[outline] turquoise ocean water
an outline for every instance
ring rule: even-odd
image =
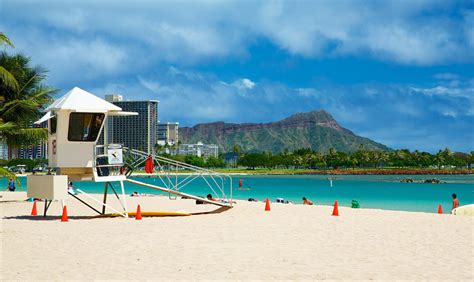
[[[279,197],[300,204],[303,196],[309,198],[317,205],[332,205],[336,199],[343,206],[350,206],[353,199],[358,200],[362,208],[374,208],[392,210],[436,212],[438,204],[442,204],[444,212],[450,211],[451,205],[451,194],[456,193],[462,205],[474,203],[474,175],[431,175],[409,176],[398,175],[382,176],[378,175],[358,176],[347,175],[343,176],[336,176],[331,188],[326,176],[315,176],[309,175],[253,176],[248,175],[244,176],[233,176],[233,198],[245,200],[252,198],[263,200],[267,197],[273,201]],[[192,182],[180,191],[188,193],[204,196],[211,192],[203,179]],[[78,182],[74,185],[86,192],[97,193],[103,193],[104,183]],[[154,190],[128,183],[124,183],[127,194],[137,191],[141,193],[158,194],[167,194]],[[421,179],[437,178],[447,183],[441,184],[407,183],[399,183],[400,179],[404,178]],[[136,180],[159,185],[161,181],[155,178],[137,177]],[[22,177],[18,191],[26,191],[26,178]],[[251,190],[237,190],[239,179],[243,179],[244,186]],[[7,180],[3,178],[0,182],[1,187],[7,187]]]

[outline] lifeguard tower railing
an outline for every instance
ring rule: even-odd
[[[123,146],[119,144],[109,144],[107,145],[95,145],[94,156],[94,170],[98,177],[98,178],[107,177],[115,177],[119,176],[124,175],[124,167],[125,163],[123,159]],[[117,156],[117,161],[111,161],[110,153],[110,149],[120,153],[120,156]]]
[[[175,199],[187,187],[193,182],[198,182],[204,186],[202,190],[204,192],[206,187],[209,194],[213,195],[213,198],[219,198],[221,202],[232,204],[232,177],[228,174],[219,173],[212,170],[181,162],[158,155],[154,154],[149,154],[139,150],[129,148],[116,144],[109,144],[107,145],[96,145],[95,156],[95,167],[100,177],[102,170],[107,170],[107,175],[114,176],[125,175],[127,178],[131,177],[133,172],[142,168],[147,160],[151,157],[154,165],[154,171],[152,176],[159,181],[158,185],[176,193],[168,193],[169,199]],[[107,151],[111,148],[120,148],[123,154],[123,163],[110,164],[99,160],[107,158]]]

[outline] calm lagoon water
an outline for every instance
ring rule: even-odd
[[[336,199],[343,206],[350,206],[353,199],[358,200],[362,208],[372,208],[409,211],[436,212],[438,204],[442,204],[445,212],[449,211],[451,207],[451,194],[456,193],[462,205],[474,203],[474,175],[425,175],[413,176],[395,175],[383,176],[379,175],[357,176],[346,175],[342,176],[336,176],[331,188],[326,176],[301,175],[261,176],[247,176],[233,176],[233,198],[245,200],[249,198],[263,200],[267,197],[273,201],[279,197],[299,204],[303,196],[309,198],[317,205],[332,205]],[[203,196],[211,192],[203,179],[192,182],[180,191]],[[103,193],[104,183],[79,182],[74,185],[86,192]],[[126,194],[135,191],[152,194],[167,194],[154,190],[134,185],[129,183],[125,183]],[[406,178],[419,179],[426,179],[437,178],[447,183],[437,184],[411,183],[400,183],[399,181]],[[136,180],[159,185],[162,181],[155,178],[135,177]],[[244,186],[251,190],[237,190],[239,179],[243,179]],[[26,191],[26,178],[22,178],[18,190]],[[7,180],[2,178],[0,185],[6,188]]]

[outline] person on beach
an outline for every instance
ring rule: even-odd
[[[13,178],[10,178],[8,182],[8,188],[7,190],[11,192],[14,192],[16,188],[15,184],[15,180],[14,182]]]
[[[209,200],[212,201],[218,201],[218,199],[213,198],[211,194],[209,194],[205,197]]]
[[[305,197],[302,198],[303,202],[303,205],[313,205],[313,202],[310,200],[309,200]]]
[[[454,209],[460,206],[460,203],[458,199],[457,200],[457,196],[456,194],[452,194],[452,200],[453,198],[452,205],[452,209]]]
[[[69,181],[68,188],[68,193],[73,194],[71,195],[76,195],[76,192],[74,190],[74,186],[72,181]]]
[[[236,204],[237,203],[236,201],[232,201],[225,199],[220,199],[212,197],[212,196],[213,195],[209,194],[206,196],[207,200],[212,201],[224,203]]]

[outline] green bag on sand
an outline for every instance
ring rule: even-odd
[[[360,205],[358,201],[356,200],[352,200],[352,204],[351,207],[354,208],[360,208]]]

